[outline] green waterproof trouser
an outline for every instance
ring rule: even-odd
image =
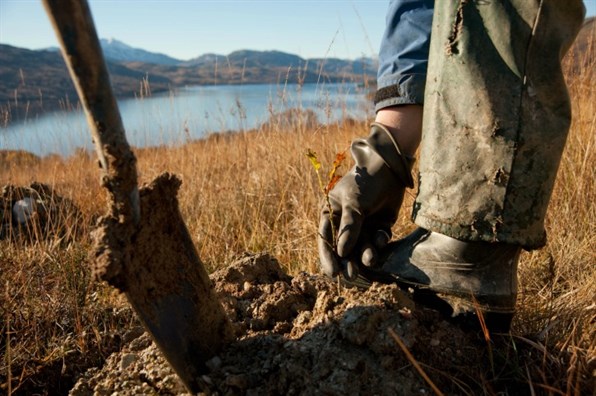
[[[420,162],[419,189],[413,213],[415,223],[421,227],[463,240],[512,243],[530,249],[542,247],[546,241],[544,220],[569,128],[571,115],[569,99],[560,62],[573,41],[583,22],[585,10],[581,0],[514,0],[492,1],[436,1],[434,14],[426,90]]]

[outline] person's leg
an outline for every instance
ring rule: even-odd
[[[420,159],[419,189],[413,216],[420,229],[388,250],[382,269],[402,279],[438,292],[459,296],[489,312],[513,313],[515,307],[517,262],[521,248],[537,248],[545,244],[544,218],[570,123],[570,105],[561,69],[561,59],[571,44],[583,21],[584,9],[581,0],[562,2],[555,0],[530,2],[520,0],[507,2],[439,2],[434,16],[426,92]]]
[[[541,247],[545,244],[544,218],[570,123],[570,104],[561,68],[561,59],[571,44],[583,21],[584,9],[581,0],[560,1],[556,0],[532,1],[519,0],[506,2],[441,2],[436,9],[425,100],[424,127],[420,161],[420,187],[414,211],[416,225],[460,239],[516,244],[529,248]]]

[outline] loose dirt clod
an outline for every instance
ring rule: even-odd
[[[394,285],[374,285],[366,291],[345,288],[322,276],[302,273],[294,277],[287,276],[273,257],[263,255],[248,255],[229,267],[211,274],[215,289],[233,325],[238,338],[207,363],[209,372],[200,379],[206,394],[232,395],[237,394],[259,395],[274,394],[376,394],[382,395],[430,394],[430,387],[418,376],[386,330],[390,327],[414,354],[433,361],[467,363],[479,357],[474,348],[477,338],[444,320],[437,312],[415,306],[409,296]],[[146,334],[133,341],[120,352],[112,355],[102,369],[90,369],[71,391],[71,395],[99,394],[185,394],[185,389]],[[429,374],[440,383],[446,380],[435,373]]]

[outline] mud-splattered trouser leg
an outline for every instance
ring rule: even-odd
[[[544,219],[570,124],[570,104],[561,68],[561,59],[571,44],[581,26],[585,11],[581,0],[507,1],[482,1],[462,0],[437,2],[435,6],[426,91],[420,163],[420,186],[414,209],[414,218],[417,225],[458,239],[506,242],[523,246],[529,249],[543,246],[546,239]]]

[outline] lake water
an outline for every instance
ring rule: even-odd
[[[312,109],[316,114],[320,123],[332,122],[345,117],[360,119],[371,116],[372,106],[366,98],[366,93],[357,84],[345,84],[264,85],[218,86],[199,86],[182,88],[170,93],[156,94],[146,98],[122,100],[118,102],[129,143],[134,146],[175,145],[221,131],[240,131],[256,127],[269,120],[271,112],[278,113],[293,108]],[[60,111],[46,114],[37,118],[12,124],[5,128],[0,128],[0,149],[25,150],[41,156],[53,153],[68,156],[78,148],[93,149],[87,124],[83,113],[79,111]]]

